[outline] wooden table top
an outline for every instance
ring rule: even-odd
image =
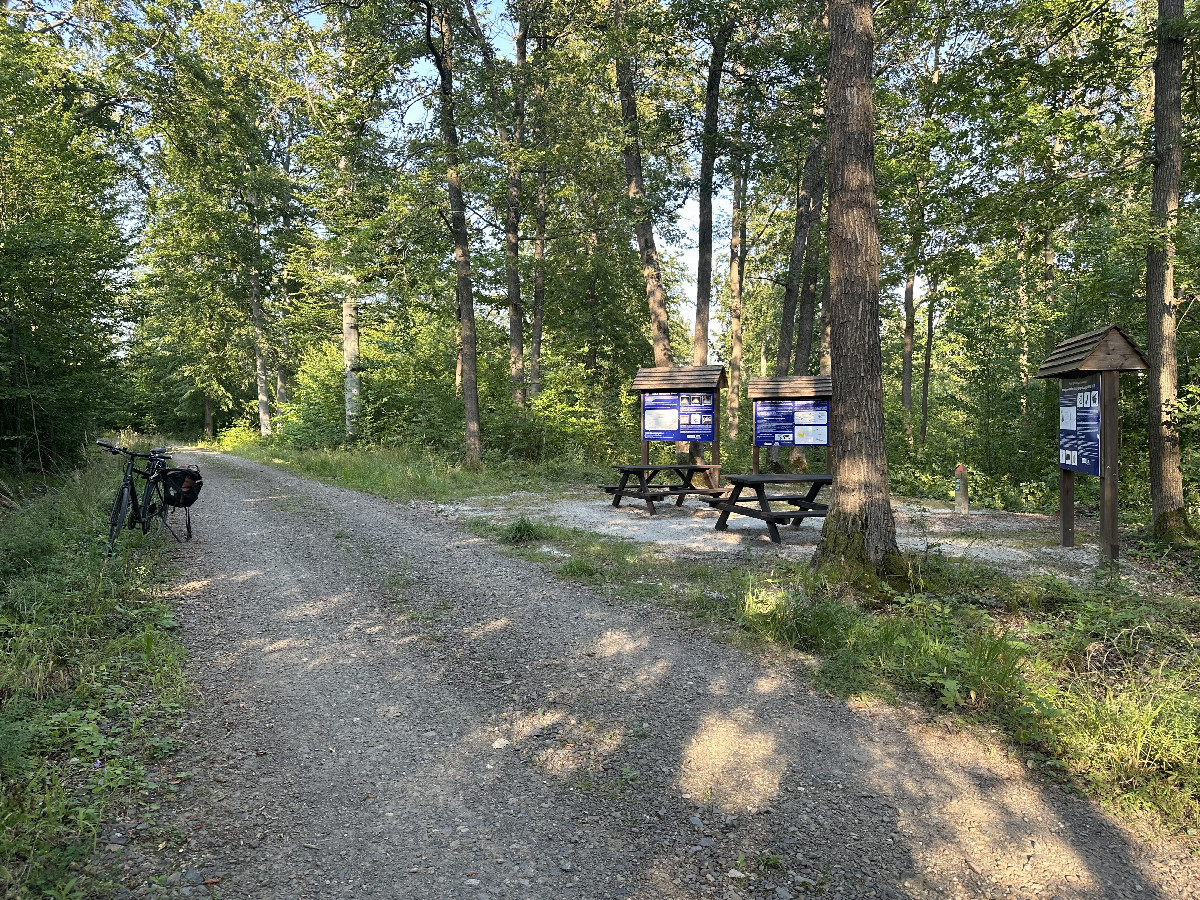
[[[732,483],[748,486],[774,484],[803,483],[811,483],[832,484],[833,476],[826,473],[801,473],[789,474],[725,474],[724,479]]]
[[[639,471],[701,471],[720,467],[708,464],[671,464],[653,465],[631,464],[614,464],[613,468],[619,471],[628,471],[632,472]]]

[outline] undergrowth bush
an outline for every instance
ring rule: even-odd
[[[125,532],[112,559],[103,558],[108,515],[120,473],[107,455],[78,472],[39,485],[6,485],[10,509],[0,509],[0,893],[7,897],[90,897],[104,894],[107,888],[79,868],[93,847],[96,831],[110,809],[142,807],[150,815],[162,790],[148,776],[149,760],[171,753],[184,691],[172,606],[155,585],[162,559],[148,540]]]

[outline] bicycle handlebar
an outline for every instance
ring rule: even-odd
[[[137,458],[151,459],[154,458],[168,460],[172,458],[166,454],[166,448],[152,448],[150,453],[139,453],[129,450],[128,448],[116,446],[101,440],[97,440],[96,444],[114,455],[122,454]]]

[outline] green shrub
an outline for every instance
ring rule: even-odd
[[[10,490],[22,499],[17,510],[0,511],[0,893],[12,898],[103,896],[108,889],[69,869],[90,853],[98,827],[112,807],[145,809],[161,791],[148,777],[147,761],[173,749],[171,734],[185,693],[180,667],[181,649],[170,633],[176,623],[169,603],[153,583],[161,565],[154,547],[132,531],[124,533],[111,560],[103,556],[108,514],[120,475],[110,456],[93,457],[87,469],[46,484],[40,491]]]

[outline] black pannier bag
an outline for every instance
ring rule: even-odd
[[[191,466],[184,468],[174,468],[167,470],[163,477],[166,503],[170,506],[180,508],[190,507],[197,499],[203,484],[203,480],[197,467]]]

